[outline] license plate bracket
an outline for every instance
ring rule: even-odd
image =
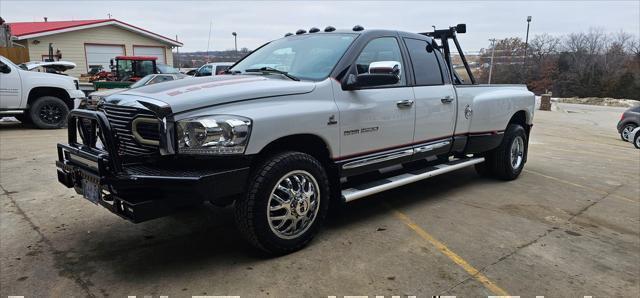
[[[95,204],[98,204],[101,198],[102,193],[100,185],[94,183],[83,178],[82,183],[83,197],[91,202]]]

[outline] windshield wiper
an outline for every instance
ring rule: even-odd
[[[300,79],[292,75],[287,72],[283,71],[270,67],[261,67],[263,68],[247,69],[246,68],[245,72],[256,72],[271,73],[275,73],[283,75],[294,81],[300,81]]]

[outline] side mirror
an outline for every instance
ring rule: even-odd
[[[352,74],[348,74],[341,82],[343,90],[354,90],[363,87],[368,87],[390,85],[396,84],[400,81],[401,71],[401,64],[396,61],[381,61],[371,63],[369,67],[369,72],[357,75]]]
[[[466,24],[460,24],[456,25],[456,32],[459,33],[466,33]]]
[[[375,74],[366,73],[358,75],[350,74],[346,76],[342,83],[342,90],[354,90],[358,89],[362,87],[368,87],[390,85],[398,83],[400,78],[397,75],[385,73]]]
[[[369,71],[367,71],[371,74],[393,74],[398,76],[399,78],[401,75],[401,67],[399,62],[395,61],[380,61],[378,62],[372,62],[369,66]]]

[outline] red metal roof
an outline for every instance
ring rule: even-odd
[[[63,21],[33,22],[20,22],[8,23],[11,30],[12,35],[19,37],[29,35],[49,32],[50,31],[54,31],[102,23],[106,23],[115,24],[126,28],[139,30],[144,32],[147,34],[152,35],[165,40],[182,45],[182,43],[175,40],[152,32],[115,19],[99,19],[97,20],[85,20]]]
[[[10,28],[13,35],[18,36],[45,32],[49,31],[65,29],[74,27],[87,25],[99,23],[109,21],[109,19],[102,19],[98,20],[88,20],[66,21],[59,21],[37,22],[21,22],[9,23]]]

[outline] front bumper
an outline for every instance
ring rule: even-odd
[[[74,104],[73,108],[75,109],[79,107],[79,105],[82,100],[82,99],[86,97],[85,93],[81,90],[77,90],[73,89],[75,90],[67,90],[69,94],[70,98],[74,100]]]
[[[102,195],[96,203],[126,219],[137,223],[169,214],[177,210],[182,206],[190,205],[207,200],[224,203],[232,196],[243,193],[249,173],[249,166],[221,167],[214,167],[210,165],[196,165],[184,162],[172,156],[167,156],[157,160],[147,160],[143,162],[122,162],[117,154],[109,154],[109,152],[117,152],[110,131],[108,120],[100,111],[74,110],[69,114],[69,143],[57,145],[58,157],[56,164],[59,182],[81,194],[83,193],[83,180],[90,181],[101,189]],[[90,141],[86,136],[79,144],[77,137],[79,120],[88,119],[101,128],[105,150],[93,148]]]

